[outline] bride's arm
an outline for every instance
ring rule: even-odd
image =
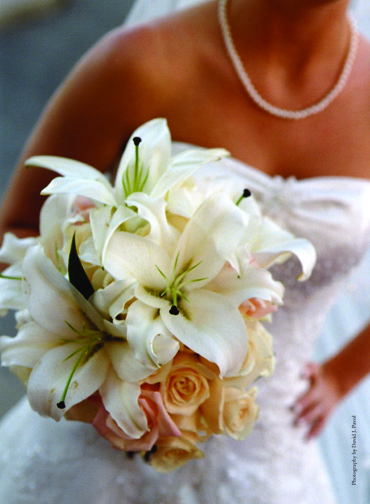
[[[110,169],[119,155],[131,132],[142,123],[156,115],[155,107],[160,100],[147,99],[148,94],[152,92],[158,74],[151,66],[157,63],[151,57],[153,45],[153,33],[148,29],[140,28],[133,30],[116,29],[105,37],[83,57],[54,95],[46,107],[27,144],[20,158],[0,210],[0,237],[7,231],[11,230],[19,236],[37,235],[39,212],[44,199],[39,194],[53,176],[50,171],[34,168],[24,169],[25,160],[34,155],[57,155],[76,159],[91,165],[104,172]],[[146,78],[149,71],[152,78]]]
[[[310,384],[307,392],[298,399],[294,407],[296,415],[295,423],[306,423],[308,427],[307,438],[309,439],[318,435],[322,430],[331,414],[341,400],[357,386],[370,372],[370,324],[336,354],[321,365],[309,363],[304,373]]]

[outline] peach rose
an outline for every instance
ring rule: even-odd
[[[186,464],[190,460],[203,458],[206,456],[189,437],[181,436],[183,437],[173,437],[161,440],[156,444],[157,450],[151,458],[151,466],[157,471],[161,473],[168,473]]]
[[[204,366],[196,354],[185,352],[179,352],[174,359],[172,366],[166,378],[160,385],[160,389],[166,409],[169,413],[179,415],[192,415],[209,396],[209,380],[213,378],[213,373]]]
[[[196,412],[191,415],[173,415],[172,418],[175,423],[185,437],[197,443],[206,441],[212,433],[210,430],[201,413],[201,407]]]
[[[150,451],[154,445],[158,440],[163,438],[181,436],[181,432],[168,414],[164,407],[161,395],[158,391],[148,390],[142,390],[138,401],[140,406],[146,414],[148,429],[139,439],[134,439],[128,436],[117,424],[106,410],[102,404],[94,420],[93,424],[97,431],[116,448],[127,451]]]

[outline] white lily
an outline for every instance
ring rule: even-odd
[[[74,198],[67,195],[58,195],[50,197],[46,200],[42,208],[40,216],[40,236],[36,238],[30,237],[21,239],[10,233],[6,233],[0,251],[0,262],[11,264],[3,273],[0,278],[0,309],[5,315],[8,309],[20,310],[25,308],[22,289],[22,263],[28,249],[38,243],[42,244],[45,255],[50,258],[57,267],[61,270],[65,270],[66,258],[69,254],[66,251],[66,246],[70,247],[70,242],[73,231],[70,230],[75,219],[72,212],[72,205]]]
[[[281,305],[283,301],[284,285],[274,280],[270,272],[263,268],[259,268],[252,265],[246,266],[244,263],[242,268],[238,271],[228,265],[224,267],[216,277],[211,282],[208,287],[231,300],[239,307],[245,300],[256,298],[269,302],[275,305]]]
[[[29,247],[37,243],[38,239],[33,237],[20,239],[11,233],[5,233],[2,245],[0,249],[0,261],[11,265],[4,270],[0,277],[0,316],[5,316],[9,309],[14,310],[23,310],[25,307],[22,291],[22,261]]]
[[[53,194],[68,193],[87,197],[96,202],[97,210],[92,211],[90,215],[96,249],[101,258],[104,253],[104,245],[116,229],[122,224],[139,216],[145,219],[147,214],[144,209],[143,203],[138,209],[138,214],[129,208],[139,202],[136,193],[144,193],[155,199],[163,198],[170,189],[183,181],[203,163],[214,161],[228,154],[224,149],[195,149],[183,152],[171,158],[171,139],[167,124],[164,119],[155,119],[138,128],[131,136],[120,162],[114,186],[112,186],[106,177],[93,167],[77,161],[53,156],[37,156],[29,159],[26,165],[47,168],[59,173],[63,177],[57,177],[43,190],[41,194]]]
[[[297,257],[301,264],[302,272],[297,279],[301,281],[307,280],[311,274],[316,262],[316,252],[314,247],[308,240],[301,238],[297,238],[291,233],[283,229],[268,218],[263,216],[257,203],[253,197],[249,196],[240,200],[239,208],[250,216],[246,238],[242,245],[230,259],[230,262],[238,272],[253,258],[261,268],[268,268],[276,263],[283,262],[293,254]]]
[[[24,288],[26,304],[31,320],[22,325],[15,339],[4,336],[0,338],[0,349],[2,353],[2,364],[6,366],[20,366],[31,370],[27,385],[28,396],[31,406],[43,416],[49,416],[58,420],[74,405],[79,403],[100,389],[106,394],[106,390],[122,388],[131,395],[120,408],[110,411],[114,419],[126,433],[134,437],[140,437],[146,429],[145,415],[137,406],[140,389],[139,385],[124,385],[124,382],[136,382],[148,376],[158,369],[157,365],[146,366],[136,361],[125,336],[125,328],[114,325],[103,317],[101,313],[71,285],[44,254],[40,244],[29,248],[23,262]],[[133,405],[134,410],[126,410]]]
[[[152,333],[152,322],[159,317],[169,333],[186,346],[219,366],[221,376],[233,375],[238,372],[244,360],[247,349],[247,334],[244,322],[238,310],[238,305],[229,298],[211,289],[211,280],[217,276],[224,266],[226,259],[238,246],[243,239],[247,224],[246,215],[224,194],[219,193],[211,196],[201,205],[187,224],[171,254],[157,243],[148,239],[130,233],[116,231],[107,246],[103,261],[105,269],[116,279],[123,279],[130,275],[138,282],[135,292],[136,300],[128,310],[127,323],[127,338],[140,362],[154,361],[159,356],[152,353],[146,340]]]
[[[80,224],[84,220],[74,214],[73,207],[75,196],[65,194],[61,195],[53,195],[46,199],[42,207],[40,215],[40,242],[42,243],[45,255],[50,258],[60,271],[65,270],[67,262],[71,239],[74,232],[73,228],[76,221]]]

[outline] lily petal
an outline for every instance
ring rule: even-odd
[[[33,245],[38,243],[38,238],[28,237],[30,238],[19,238],[12,233],[8,232],[4,234],[4,236],[2,245],[0,249],[0,262],[8,264],[14,264],[18,262],[22,261],[28,248]]]
[[[156,243],[150,240],[130,233],[117,231],[113,235],[106,249],[105,255],[103,258],[103,264],[105,268],[114,278],[118,279],[133,278],[143,285],[161,291],[166,287],[165,281],[157,269],[158,267],[166,276],[170,277],[170,259],[162,248]]]
[[[203,281],[187,285],[188,290],[200,288],[216,276],[223,266],[227,257],[231,254],[243,239],[248,221],[245,214],[237,207],[227,195],[220,192],[212,195],[199,207],[193,216],[188,222],[179,240],[177,250],[174,257],[178,257],[177,271],[181,272],[186,266],[200,264],[186,275],[186,282],[206,277]]]
[[[122,181],[125,173],[135,162],[135,147],[133,141],[134,136],[142,139],[139,148],[140,165],[142,166],[145,173],[148,172],[148,177],[143,190],[149,194],[155,182],[167,168],[170,162],[171,148],[171,139],[169,130],[165,119],[154,119],[144,124],[135,131],[128,142],[118,168],[115,185],[116,194],[119,201],[123,201],[125,197]]]
[[[98,329],[103,330],[102,318],[89,302],[61,275],[50,260],[43,255],[41,246],[35,246],[28,250],[23,263],[23,271],[25,279],[24,286],[27,307],[32,317],[43,327],[49,331],[65,338],[74,338],[75,334],[70,327],[71,326],[78,330],[83,330],[84,326],[89,326],[90,319]]]
[[[111,207],[104,207],[91,210],[90,215],[90,220],[95,247],[99,255],[100,259],[102,259],[107,245],[112,235],[120,225],[132,218],[137,218],[137,214],[126,206],[120,206],[115,210]]]
[[[277,262],[284,262],[292,253],[296,256],[300,262],[302,267],[302,273],[298,279],[303,281],[307,279],[311,274],[316,261],[316,252],[314,247],[308,240],[301,238],[296,238],[289,232],[280,228],[280,227],[268,218],[262,218],[264,219],[250,220],[251,227],[255,224],[254,229],[248,229],[249,236],[252,237],[251,244],[251,251],[258,265],[265,268],[269,267]]]
[[[80,260],[86,263],[93,265],[100,265],[101,261],[95,246],[94,240],[92,236],[90,236],[80,244],[78,249],[78,253]]]
[[[99,180],[87,180],[83,178],[71,177],[55,177],[50,183],[41,193],[42,195],[57,194],[71,194],[83,196],[95,201],[108,205],[116,206],[116,200],[110,189],[105,186],[107,185]]]
[[[158,198],[153,198],[144,193],[135,193],[127,198],[126,203],[137,207],[139,216],[150,224],[150,231],[146,238],[158,243],[168,254],[172,254],[179,236],[179,232],[172,226],[168,223],[166,215],[166,201]]]
[[[132,438],[137,439],[141,437],[148,429],[147,421],[145,414],[139,405],[138,401],[140,394],[140,387],[138,383],[130,383],[120,380],[112,368],[110,370],[104,383],[100,389],[100,393],[105,407],[115,421],[122,430]]]
[[[128,342],[124,342],[120,343],[106,343],[105,348],[108,354],[114,369],[120,379],[126,382],[138,382],[145,379],[157,369],[154,365],[148,366],[138,361],[135,356],[133,351]]]
[[[264,269],[250,266],[244,270],[241,276],[232,267],[224,267],[216,277],[207,285],[207,289],[209,289],[225,296],[238,306],[246,300],[253,298],[257,298],[265,300],[275,304],[282,304],[282,300],[284,291],[284,286],[279,282],[274,280],[270,272]]]
[[[167,309],[161,309],[161,316],[166,326],[175,337],[185,345],[208,360],[217,364],[220,370],[220,376],[228,376],[238,373],[244,361],[248,345],[247,331],[242,317],[233,303],[226,298],[218,294],[204,289],[189,292],[188,298],[190,302],[181,301],[179,315],[171,315]]]
[[[177,187],[171,189],[168,194],[167,199],[167,211],[171,214],[182,217],[186,219],[190,219],[197,209],[205,199],[205,195],[203,193],[194,183],[191,179],[187,179],[186,182]]]
[[[32,408],[42,416],[49,416],[58,420],[74,405],[79,403],[97,391],[104,381],[109,367],[109,361],[104,350],[100,350],[87,360],[88,361],[78,367],[73,377],[66,399],[66,408],[62,410],[57,407],[74,364],[79,355],[67,359],[76,349],[76,344],[70,343],[53,348],[44,354],[36,366],[32,370],[28,383],[27,391],[30,404]]]
[[[118,280],[111,283],[103,289],[99,289],[91,296],[90,301],[99,311],[102,314],[107,318],[111,318],[114,320],[117,316],[123,312],[125,303],[131,299],[134,295],[134,291],[135,283],[130,280]]]
[[[200,148],[196,149],[187,150],[173,157],[171,165],[156,182],[151,192],[151,196],[156,197],[164,197],[169,190],[176,185],[180,184],[203,164],[219,160],[229,155],[229,152],[223,149],[204,149]]]
[[[34,156],[27,160],[26,166],[35,166],[52,170],[62,175],[64,177],[55,177],[52,181],[40,194],[54,194],[61,193],[76,194],[90,198],[95,201],[99,201],[106,204],[115,205],[115,200],[113,193],[113,188],[104,174],[92,167],[84,163],[71,159],[54,156]]]
[[[51,156],[46,155],[42,156],[33,156],[26,161],[26,167],[35,166],[51,170],[56,172],[64,176],[74,178],[81,178],[89,180],[97,180],[109,187],[110,185],[104,174],[91,166],[76,160],[66,158],[57,156]]]
[[[9,278],[0,278],[0,310],[4,310],[3,316],[5,315],[9,309],[16,310],[21,310],[25,308],[25,301],[22,290],[22,281],[17,279],[22,277],[22,273],[20,270],[20,264],[15,264],[3,271],[3,275],[9,276]]]
[[[126,321],[127,329],[127,338],[134,352],[136,359],[154,370],[170,361],[175,356],[179,349],[179,342],[174,339],[164,324],[160,317],[158,309],[149,306],[139,301],[135,301],[129,308]]]
[[[55,347],[58,336],[44,329],[35,322],[29,322],[20,327],[16,337],[1,336],[0,340],[1,364],[8,367],[16,365],[33,368],[45,352]]]
[[[254,255],[258,264],[263,267],[268,267],[282,259],[283,259],[292,254],[296,256],[300,262],[302,267],[302,273],[299,275],[298,280],[303,281],[307,280],[311,274],[316,262],[316,252],[314,247],[307,239],[292,238],[291,240],[273,245],[266,249],[260,251],[256,251]]]

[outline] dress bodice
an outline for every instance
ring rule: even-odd
[[[274,275],[283,281],[286,288],[284,303],[287,309],[292,302],[294,311],[301,308],[297,302],[297,296],[313,299],[317,295],[329,288],[331,296],[327,293],[331,303],[338,288],[333,288],[344,279],[360,261],[370,241],[370,180],[350,177],[317,177],[299,180],[293,177],[285,179],[279,176],[272,177],[233,158],[226,158],[220,163],[208,164],[200,174],[203,183],[207,184],[207,180],[219,180],[221,186],[227,190],[227,186],[240,186],[240,191],[246,186],[259,203],[263,213],[283,228],[291,232],[296,236],[306,238],[312,242],[317,252],[317,263],[309,280],[305,282],[297,282],[297,277],[300,273],[299,266],[293,259],[281,267],[274,267]]]
[[[191,462],[173,473],[160,476],[138,458],[130,461],[123,452],[117,452],[88,425],[63,420],[59,423],[37,417],[24,402],[8,415],[0,426],[0,502],[11,504],[41,504],[48,502],[90,504],[256,504],[316,504],[319,495],[321,504],[333,504],[331,493],[315,443],[304,443],[302,430],[293,428],[290,407],[302,390],[303,384],[299,377],[303,364],[310,358],[315,339],[327,312],[346,278],[363,255],[369,240],[370,218],[370,182],[361,179],[327,177],[299,180],[270,177],[230,157],[219,162],[205,166],[194,176],[206,187],[209,180],[218,181],[223,189],[240,184],[240,191],[247,186],[259,202],[264,213],[297,236],[308,238],[317,248],[317,265],[310,279],[303,283],[296,280],[300,270],[298,263],[291,259],[283,265],[274,266],[274,275],[286,285],[285,302],[267,328],[273,334],[277,365],[273,376],[258,381],[258,401],[261,407],[260,416],[250,437],[242,443],[221,436],[212,438],[205,447],[206,459]]]

